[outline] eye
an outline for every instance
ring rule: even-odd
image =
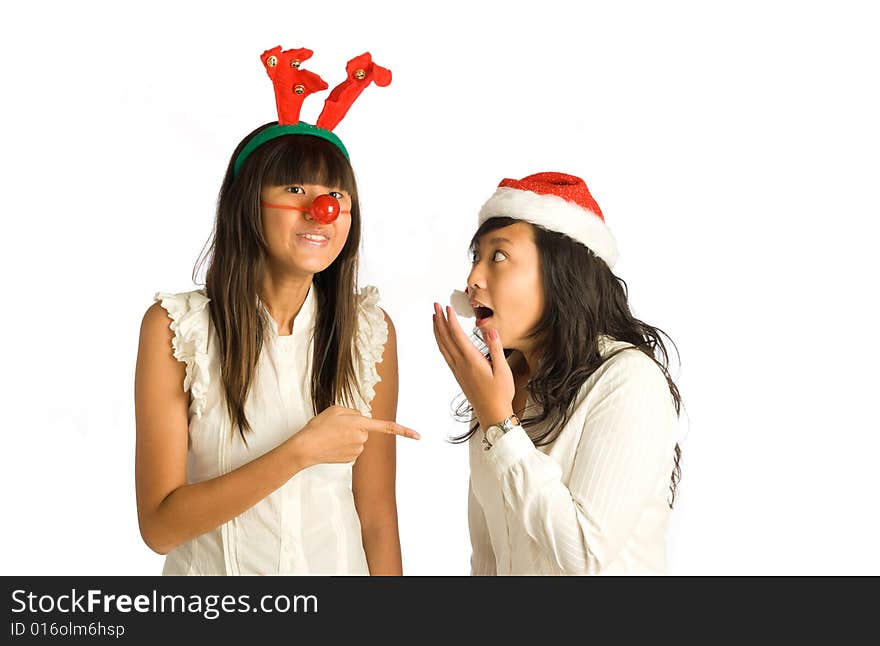
[[[289,186],[284,189],[288,192],[296,194],[305,194],[305,190],[300,186]]]
[[[328,193],[330,195],[338,200],[340,200],[344,197],[342,193],[338,191],[332,191]]]
[[[499,262],[506,259],[507,257],[505,253],[501,251],[496,251],[493,255],[493,261],[495,262]]]

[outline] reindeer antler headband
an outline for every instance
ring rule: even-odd
[[[391,71],[373,63],[370,53],[365,53],[350,60],[347,64],[347,79],[332,90],[315,125],[299,121],[302,104],[309,95],[328,88],[327,83],[316,74],[301,68],[301,63],[311,57],[314,52],[304,48],[282,51],[279,46],[263,52],[261,59],[274,86],[278,119],[278,123],[259,132],[243,148],[234,162],[233,174],[237,174],[240,168],[249,155],[262,144],[275,138],[290,134],[310,135],[324,139],[336,145],[348,159],[349,155],[341,140],[332,131],[343,118],[355,100],[371,82],[384,87],[391,83]]]

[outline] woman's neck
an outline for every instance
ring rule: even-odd
[[[297,277],[288,275],[283,276],[266,271],[263,275],[259,292],[260,298],[277,326],[279,335],[287,335],[292,334],[294,320],[301,309],[312,283],[312,275]]]
[[[523,366],[522,370],[526,373],[526,380],[530,379],[537,371],[539,360],[539,353],[537,349],[531,348],[516,351],[520,355]]]
[[[510,355],[508,360],[517,390],[526,385],[534,372],[530,366],[528,357],[519,350],[514,350]]]
[[[508,356],[508,363],[512,371],[515,387],[515,393],[512,401],[513,411],[521,420],[526,416],[527,393],[527,387],[531,374],[526,358],[520,350],[515,350]]]

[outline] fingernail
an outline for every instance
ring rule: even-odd
[[[489,332],[489,336],[491,340],[497,340],[498,336],[498,332],[494,329],[490,329]]]

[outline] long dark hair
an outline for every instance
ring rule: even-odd
[[[614,275],[608,265],[584,245],[560,233],[530,224],[539,254],[545,302],[543,314],[529,337],[539,342],[543,348],[538,365],[525,388],[536,405],[536,413],[521,420],[527,431],[545,423],[544,431],[528,433],[537,447],[554,441],[571,416],[575,399],[582,385],[607,360],[628,348],[622,348],[602,357],[598,345],[600,335],[606,335],[631,344],[653,360],[664,373],[676,412],[680,414],[681,396],[669,372],[670,359],[663,336],[675,347],[674,342],[661,330],[634,317],[629,309],[627,285],[624,280]],[[471,250],[485,233],[523,221],[505,217],[494,217],[484,222],[471,239]],[[677,485],[681,477],[680,463],[681,449],[676,443],[670,489],[670,508],[674,503]],[[461,420],[471,420],[472,407],[465,399],[455,412]],[[451,439],[455,442],[466,442],[480,426],[475,420],[468,433]]]
[[[327,269],[314,275],[313,281],[317,302],[317,309],[311,382],[313,408],[316,414],[337,403],[352,402],[357,385],[352,351],[356,320],[357,261],[360,242],[360,215],[354,172],[349,162],[336,146],[322,139],[306,135],[286,135],[268,141],[251,153],[236,174],[232,164],[251,137],[275,122],[260,127],[243,139],[232,154],[220,192],[213,235],[194,270],[194,279],[204,263],[208,263],[205,284],[207,295],[211,300],[210,313],[217,336],[223,386],[229,417],[246,442],[245,433],[252,430],[245,414],[245,405],[263,343],[272,324],[259,306],[258,290],[267,252],[260,214],[260,191],[265,186],[299,183],[321,184],[345,190],[351,197],[351,225],[347,240],[339,255]]]

